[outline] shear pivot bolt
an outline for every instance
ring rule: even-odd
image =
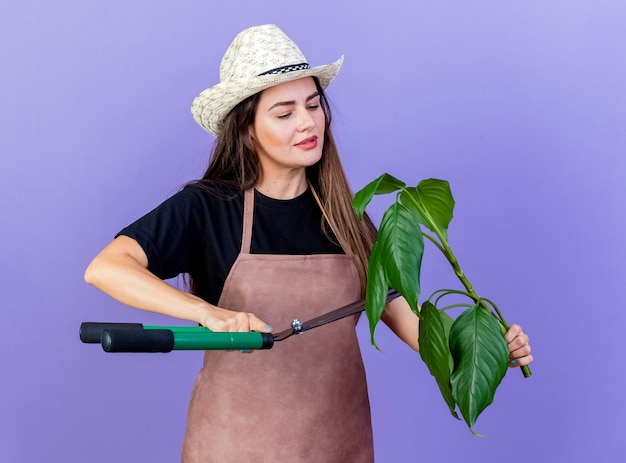
[[[295,333],[302,331],[302,322],[298,319],[294,319],[291,325]]]

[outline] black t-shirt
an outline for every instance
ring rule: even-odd
[[[187,186],[146,215],[118,233],[135,239],[147,255],[150,271],[164,280],[187,272],[193,279],[197,295],[213,304],[217,304],[226,278],[241,249],[243,218],[243,193],[228,198],[195,184]],[[267,197],[255,190],[255,194],[251,254],[288,254],[295,255],[318,254],[343,254],[342,249],[326,237],[321,226],[321,211],[314,198],[309,188],[305,193],[291,200],[278,200]]]

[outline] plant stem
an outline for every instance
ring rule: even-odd
[[[502,314],[497,306],[494,302],[489,299],[483,297],[481,300],[486,302],[492,306],[492,307],[496,312],[498,316],[496,317],[502,322],[503,326],[506,326],[506,323],[504,322],[504,318]]]
[[[435,232],[441,243],[436,243],[433,237],[423,232],[424,236],[425,236],[437,245],[451,265],[455,273],[463,285],[466,289],[468,294],[478,305],[493,314],[493,311],[485,304],[485,300],[477,295],[468,279],[464,274],[460,266],[456,257],[452,251],[446,240],[441,234],[435,226]],[[505,332],[509,330],[509,326],[502,314],[495,304],[489,301],[497,313],[496,317],[504,328]],[[527,366],[522,366],[521,370],[526,379],[532,375],[530,368]]]
[[[444,312],[451,309],[460,307],[464,307],[469,308],[474,307],[470,304],[469,304],[457,303],[459,304],[454,304],[444,307],[438,310],[444,311]]]
[[[440,240],[444,250],[444,254],[452,266],[455,273],[466,289],[471,298],[480,306],[491,313],[493,313],[491,309],[486,304],[485,299],[478,296],[467,278],[464,274],[460,266],[456,257],[444,238],[438,234]],[[510,328],[504,317],[496,305],[489,301],[496,311],[498,315],[496,317],[505,329],[505,333]],[[530,368],[527,366],[522,366],[521,370],[526,379],[532,375]]]
[[[439,243],[432,236],[422,231],[423,235],[435,244],[444,255],[451,265],[455,273],[467,291],[470,298],[479,306],[493,314],[493,312],[479,296],[475,292],[471,284],[463,272],[456,257],[452,251],[441,231],[426,211],[414,200],[412,195],[405,188],[401,188],[407,195],[426,220],[430,222],[433,226],[428,228],[436,233]],[[507,332],[509,327],[501,313],[492,303],[498,314],[496,317]],[[529,366],[522,366],[521,369],[524,377],[531,377],[531,372]]]
[[[448,295],[453,294],[462,295],[471,298],[471,297],[467,292],[459,290],[443,289],[434,292],[428,299],[430,301],[436,294],[440,294],[435,300],[433,304],[433,305],[437,306],[440,300],[444,297]]]
[[[445,254],[445,250],[444,249],[439,243],[436,239],[429,234],[425,232],[422,232],[423,236],[430,240],[441,252]]]

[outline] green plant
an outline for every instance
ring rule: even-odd
[[[508,347],[503,335],[509,327],[495,303],[477,295],[461,268],[448,243],[448,227],[453,215],[454,201],[448,182],[435,179],[422,180],[416,187],[407,187],[404,182],[386,173],[367,185],[356,194],[353,205],[360,219],[374,195],[396,193],[395,202],[384,212],[369,263],[365,309],[370,325],[371,342],[377,348],[374,335],[385,305],[385,298],[390,287],[399,292],[407,301],[414,313],[420,318],[419,331],[420,356],[436,380],[442,395],[453,416],[458,419],[457,406],[470,430],[474,434],[473,426],[481,412],[493,402],[495,392],[506,372],[509,360]],[[435,291],[419,308],[421,262],[424,250],[424,236],[445,255],[466,291],[447,289]],[[470,303],[459,303],[439,308],[438,304],[448,295],[463,295],[470,299]],[[466,307],[454,321],[445,311],[455,307]],[[531,374],[528,367],[521,367],[526,378]],[[424,232],[423,227],[435,235]]]

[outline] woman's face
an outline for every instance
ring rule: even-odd
[[[316,85],[311,77],[307,77],[268,88],[262,92],[256,109],[254,122],[250,127],[250,133],[260,161],[263,176],[270,177],[280,176],[294,170],[298,170],[314,164],[321,159],[325,129],[325,117]]]

